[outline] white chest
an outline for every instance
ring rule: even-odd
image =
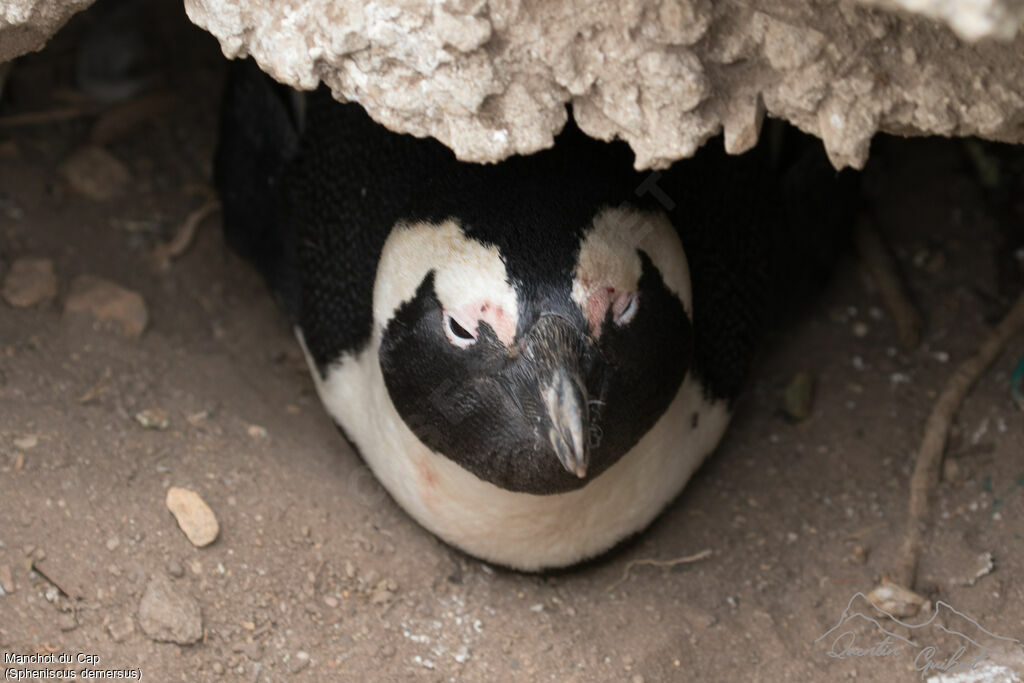
[[[698,384],[688,376],[665,413],[633,449],[584,488],[565,493],[544,496],[507,491],[481,479],[420,443],[390,402],[377,357],[376,339],[361,355],[347,356],[330,367],[325,380],[313,372],[319,394],[329,414],[344,428],[379,481],[416,521],[449,543],[483,559],[525,571],[569,565],[601,553],[624,538],[644,528],[676,496],[702,461],[717,445],[731,417],[724,402],[707,403]]]

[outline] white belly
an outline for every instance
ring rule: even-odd
[[[680,490],[721,438],[731,416],[724,402],[706,402],[699,386],[689,375],[663,416],[632,450],[582,489],[547,496],[507,491],[481,479],[420,443],[390,402],[378,360],[376,337],[362,354],[345,357],[329,368],[326,379],[321,379],[307,352],[317,389],[328,412],[346,431],[379,481],[411,516],[439,537],[470,554],[495,563],[527,571],[569,565],[601,553],[624,538],[646,527]],[[693,413],[699,416],[693,427]]]

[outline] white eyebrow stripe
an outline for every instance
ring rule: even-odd
[[[658,269],[667,288],[680,299],[687,314],[692,317],[692,293],[688,263],[681,241],[675,228],[663,213],[624,208],[608,208],[597,214],[581,245],[573,281],[572,298],[586,312],[588,297],[603,287],[612,287],[621,292],[636,291],[643,267],[636,250],[642,250]]]
[[[506,346],[512,343],[518,321],[518,306],[516,292],[509,282],[505,265],[498,248],[467,236],[455,220],[447,220],[440,223],[421,222],[397,224],[383,247],[378,266],[374,289],[374,324],[381,331],[393,317],[400,306],[414,297],[417,289],[430,271],[435,271],[434,288],[439,301],[446,310],[463,310],[472,305],[485,302],[504,311],[503,322],[495,331]]]

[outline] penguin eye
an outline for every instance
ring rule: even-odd
[[[615,298],[612,309],[615,324],[619,326],[627,325],[636,315],[638,308],[638,295],[635,291],[628,293],[621,293]]]
[[[476,335],[468,330],[465,326],[458,321],[449,313],[445,311],[444,316],[444,326],[446,335],[451,343],[460,348],[467,348],[476,342]]]

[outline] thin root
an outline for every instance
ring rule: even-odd
[[[901,345],[908,350],[916,348],[919,344],[923,321],[921,315],[910,299],[906,286],[898,273],[896,265],[871,220],[863,217],[854,229],[854,240],[863,265],[872,277],[879,290],[884,303],[893,319]]]
[[[202,221],[219,208],[221,204],[215,199],[211,199],[190,214],[169,242],[159,245],[154,249],[153,256],[158,268],[162,270],[168,268],[173,259],[185,253],[194,240],[198,228]]]
[[[936,401],[926,424],[910,482],[907,531],[893,578],[894,582],[909,588],[913,588],[929,513],[929,496],[938,481],[942,457],[952,422],[967,393],[981,374],[989,367],[1009,340],[1018,332],[1024,329],[1024,294],[1022,294],[1008,313],[981,345],[975,355],[961,364],[950,379]]]
[[[630,560],[625,566],[622,577],[617,581],[609,586],[606,590],[610,592],[626,581],[633,567],[643,565],[659,567],[672,567],[685,564],[693,563],[709,557],[712,553],[711,549],[706,549],[695,554],[674,559],[662,560],[647,558]]]
[[[83,394],[75,399],[79,404],[86,404],[94,400],[106,391],[108,383],[112,376],[112,372],[110,367],[106,367],[103,372],[99,380]]]

